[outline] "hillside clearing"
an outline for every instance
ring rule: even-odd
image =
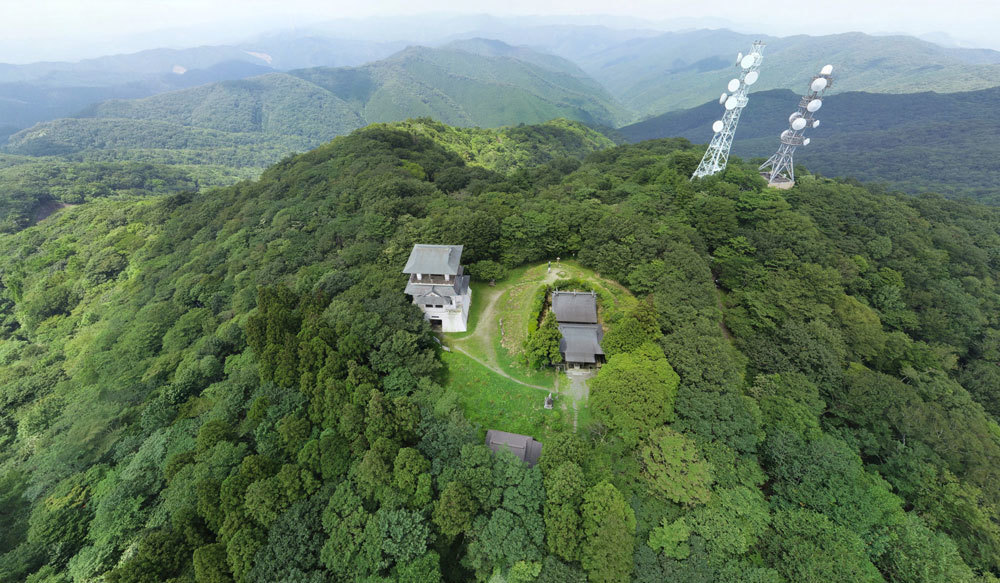
[[[543,391],[558,395],[556,407],[570,414],[566,422],[576,430],[586,426],[589,419],[586,403],[589,392],[586,385],[587,375],[569,378],[561,372],[552,369],[534,370],[522,363],[521,357],[532,313],[532,299],[541,287],[566,279],[582,280],[594,288],[601,300],[603,317],[630,308],[636,301],[623,287],[572,261],[562,261],[549,266],[548,262],[513,270],[507,278],[494,286],[478,283],[472,284],[473,298],[467,333],[444,334],[446,343],[454,352],[444,358],[450,373],[448,387],[460,393],[463,408],[469,418],[494,428],[537,436],[551,430],[549,426],[552,422],[534,412],[535,407],[542,411]],[[512,397],[499,409],[495,406],[498,402],[497,390],[508,391]]]

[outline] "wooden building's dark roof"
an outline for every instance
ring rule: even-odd
[[[542,443],[535,440],[529,436],[511,433],[495,430],[488,430],[486,437],[486,445],[495,453],[505,450],[512,452],[515,456],[525,462],[530,466],[534,466],[540,457],[542,448]]]
[[[560,342],[560,351],[563,355],[565,362],[573,364],[593,364],[597,362],[597,357],[605,355],[600,344],[603,338],[603,330],[599,324],[559,324],[559,330],[562,335]]]
[[[559,323],[592,324],[597,324],[597,314],[596,295],[592,292],[572,292],[554,291],[552,295],[552,309]]]

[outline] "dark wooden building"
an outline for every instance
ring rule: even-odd
[[[604,353],[600,343],[603,339],[603,329],[598,322],[596,296],[594,292],[572,292],[554,291],[552,295],[552,309],[557,320],[562,338],[560,342],[560,351],[566,364],[570,366],[593,366],[604,362]]]

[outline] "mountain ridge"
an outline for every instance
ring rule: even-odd
[[[509,55],[530,55],[527,49],[491,44],[489,50],[502,56],[485,56],[463,50],[409,47],[382,61],[361,67],[305,69],[214,83],[133,100],[111,100],[90,106],[71,121],[48,121],[10,136],[6,150],[15,154],[58,155],[131,139],[120,131],[146,121],[170,126],[169,136],[178,136],[190,127],[192,142],[203,144],[202,130],[234,133],[236,141],[223,139],[221,144],[246,145],[245,135],[273,136],[279,145],[290,139],[313,146],[371,123],[390,122],[415,117],[434,117],[451,125],[495,127],[530,122],[540,123],[558,118],[576,119],[594,125],[613,126],[630,116],[596,83],[570,62],[544,54],[536,57],[546,68]],[[141,128],[130,146],[138,148],[160,148],[165,140]],[[106,140],[100,136],[102,131],[111,131]]]
[[[35,122],[71,114],[93,102],[116,97],[143,97],[207,81],[246,78],[250,67],[287,71],[323,66],[358,66],[388,58],[413,44],[466,49],[487,56],[512,56],[547,68],[553,64],[553,54],[573,62],[630,109],[644,115],[697,105],[705,95],[713,93],[728,79],[720,71],[730,64],[735,51],[744,50],[755,37],[718,28],[664,33],[650,30],[619,30],[597,25],[539,25],[526,28],[480,19],[467,19],[465,31],[430,36],[418,42],[338,38],[343,30],[322,33],[320,29],[264,35],[242,44],[206,46],[184,49],[152,49],[129,54],[105,56],[74,63],[63,62],[0,66],[0,125],[14,122],[22,127]],[[932,84],[942,91],[962,91],[1000,85],[1000,52],[987,49],[948,48],[914,37],[845,33],[840,35],[767,37],[772,47],[766,54],[761,88],[793,88],[814,73],[819,61],[839,62],[845,74],[840,89],[885,92],[910,92]],[[93,96],[87,101],[60,99],[57,92],[50,98],[43,90],[70,89]],[[30,90],[36,95],[10,111],[2,107],[4,97],[13,98]],[[498,50],[488,44],[494,39],[512,46]],[[565,71],[564,63],[554,67]],[[484,26],[471,26],[481,20]]]
[[[797,148],[796,161],[825,175],[850,176],[872,181],[880,181],[912,193],[932,191],[955,196],[970,196],[990,202],[1000,202],[1000,174],[990,160],[1000,155],[1000,145],[990,137],[1000,133],[1000,124],[992,113],[1000,103],[1000,87],[971,92],[945,93],[926,92],[899,95],[847,92],[826,96],[821,110],[817,114],[822,126],[807,133],[813,139],[810,146]],[[778,136],[787,126],[787,117],[797,106],[800,96],[788,89],[752,92],[733,142],[732,154],[747,157],[768,157],[775,151],[779,142]],[[671,112],[618,129],[619,133],[630,141],[679,136],[703,143],[712,137],[711,124],[723,113],[716,100],[691,109]]]
[[[735,62],[736,51],[746,50],[754,40],[763,39],[767,44],[757,90],[784,88],[798,91],[825,63],[835,64],[833,92],[856,90],[889,93],[908,93],[931,86],[942,92],[977,90],[1000,85],[1000,51],[972,49],[949,49],[912,37],[895,36],[879,37],[858,33],[846,33],[814,37],[803,35],[784,37],[754,36],[720,29],[665,34],[654,37],[637,39],[579,58],[577,63],[627,106],[642,114],[658,113],[700,105],[706,96],[720,92],[730,76],[725,70]],[[706,63],[705,70],[689,70],[696,63]],[[732,77],[738,71],[732,67]]]

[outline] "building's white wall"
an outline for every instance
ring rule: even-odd
[[[471,301],[471,289],[468,289],[464,295],[454,298],[456,305],[442,308],[435,308],[427,306],[420,306],[427,320],[436,319],[440,319],[442,323],[442,332],[463,332],[467,331],[467,323]]]

